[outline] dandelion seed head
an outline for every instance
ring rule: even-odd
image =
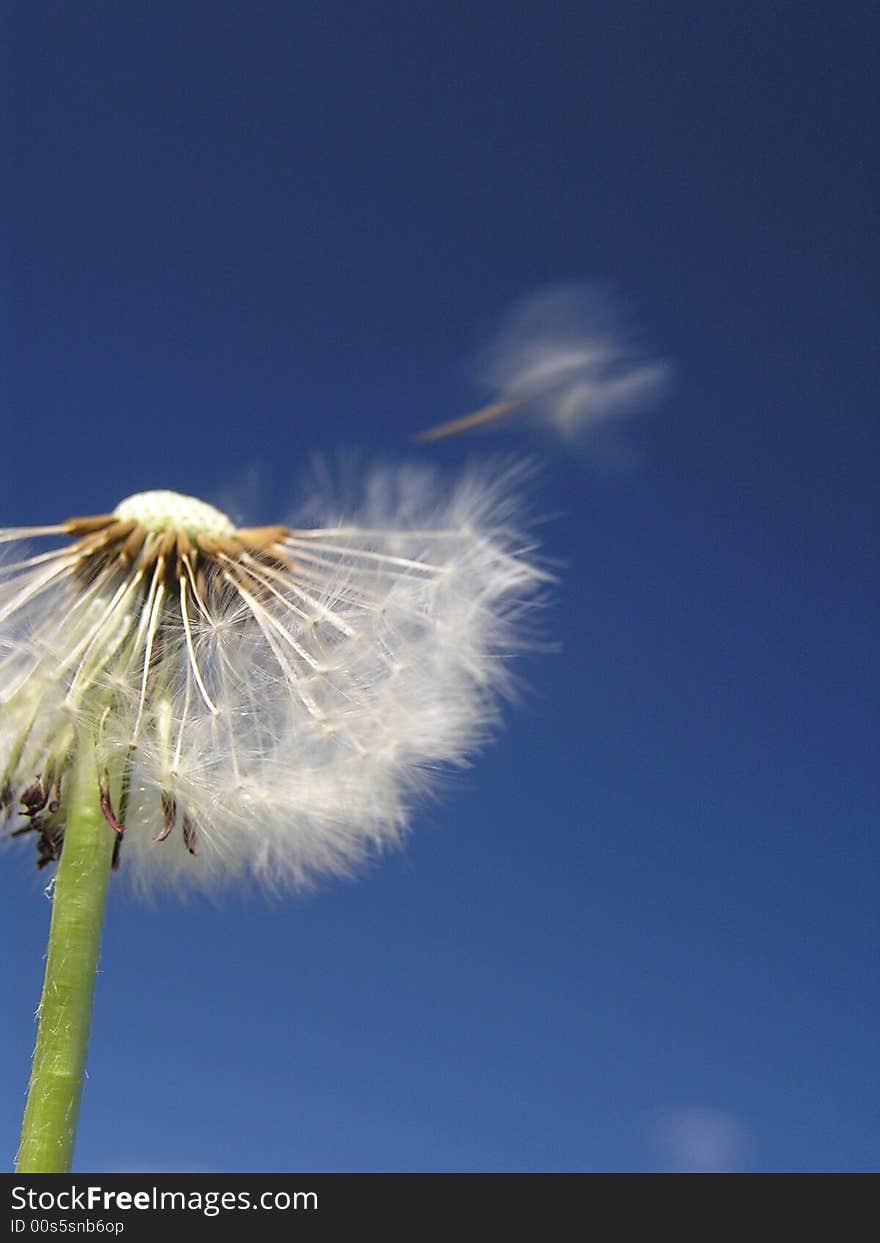
[[[472,472],[447,493],[425,472],[387,471],[367,474],[362,505],[349,516],[327,501],[309,525],[242,528],[204,501],[166,491],[139,492],[105,515],[69,519],[54,526],[0,531],[13,556],[0,566],[0,800],[14,835],[36,840],[39,867],[56,862],[63,848],[67,778],[84,739],[96,749],[99,806],[122,846],[117,855],[138,886],[172,882],[209,889],[249,874],[273,889],[301,886],[322,873],[349,874],[374,852],[401,839],[416,804],[447,765],[465,763],[498,721],[499,699],[511,686],[507,656],[522,642],[524,613],[548,577],[535,564],[533,544],[518,532],[515,475]]]

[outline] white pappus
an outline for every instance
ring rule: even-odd
[[[36,840],[39,866],[55,862],[63,847],[66,778],[84,738],[96,747],[100,807],[116,834],[117,852],[139,887],[172,880],[209,890],[249,874],[271,887],[298,887],[319,874],[349,872],[371,851],[399,838],[415,800],[441,765],[463,763],[492,728],[509,676],[507,657],[522,643],[523,623],[549,576],[536,564],[534,543],[517,531],[516,473],[471,472],[446,494],[428,473],[391,471],[368,478],[363,509],[349,517],[328,509],[310,526],[238,527],[219,511],[191,497],[160,491],[132,495],[106,515],[0,532],[0,541],[14,551],[0,567],[0,797],[14,834]]]

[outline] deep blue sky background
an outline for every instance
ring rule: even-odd
[[[104,510],[132,491],[163,486],[241,505],[255,524],[288,511],[309,455],[345,447],[457,466],[475,451],[538,449],[547,460],[537,499],[546,551],[565,565],[546,629],[561,651],[527,657],[519,667],[530,688],[495,745],[418,818],[408,846],[355,884],[332,884],[302,901],[138,904],[118,885],[111,897],[77,1156],[79,1170],[341,1170],[868,1169],[877,1167],[877,582],[875,309],[878,282],[868,133],[878,23],[875,5],[636,3],[49,3],[5,4],[4,238],[3,526]],[[512,301],[548,281],[603,278],[634,302],[656,348],[678,368],[672,398],[629,430],[642,464],[621,474],[512,433],[414,448],[410,435],[482,401],[464,363]],[[11,1163],[24,1096],[49,910],[28,848],[2,858],[5,1000],[0,1057],[3,1160]]]

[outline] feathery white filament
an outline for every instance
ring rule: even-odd
[[[180,606],[188,657],[193,675],[206,706],[211,714],[217,714],[217,709],[206,688],[202,678],[193,648],[192,631],[189,619],[187,600],[187,589],[188,579],[182,575],[179,580]]]

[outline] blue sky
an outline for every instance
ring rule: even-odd
[[[220,3],[6,6],[5,249],[3,526],[105,510],[133,491],[165,486],[236,507],[255,524],[288,512],[311,456],[349,450],[458,468],[472,455],[527,451],[544,461],[535,499],[545,552],[563,566],[544,630],[559,650],[528,654],[517,667],[527,689],[492,747],[418,816],[404,851],[381,859],[363,878],[284,903],[243,891],[221,903],[133,900],[121,884],[111,893],[76,1162],[80,1170],[863,1170],[877,1167],[876,363],[872,345],[877,278],[867,156],[874,6],[514,3]],[[677,378],[664,404],[626,425],[627,467],[518,429],[416,447],[412,434],[488,400],[468,364],[512,303],[551,282],[596,279],[618,289]],[[29,849],[3,851],[6,1012],[0,1035],[2,1150],[11,1163],[23,1100],[49,912]]]

